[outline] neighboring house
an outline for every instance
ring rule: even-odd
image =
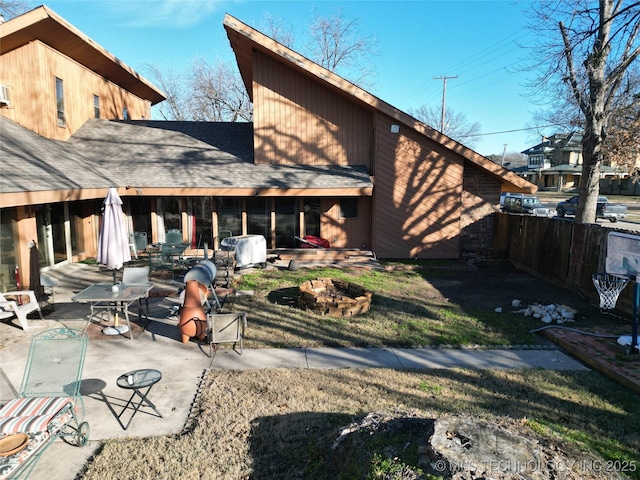
[[[579,131],[569,133],[558,133],[548,137],[543,137],[542,142],[521,152],[527,156],[527,166],[512,169],[513,172],[536,184],[542,189],[559,191],[576,189],[579,185],[582,172],[582,141],[583,135]],[[620,172],[618,168],[606,165],[601,165],[601,179],[620,178]]]
[[[534,185],[228,15],[223,23],[254,107],[254,123],[165,122],[149,120],[150,106],[165,99],[161,91],[48,9],[43,6],[0,25],[0,83],[10,90],[10,102],[0,108],[2,175],[0,179],[1,274],[4,286],[14,283],[13,270],[17,264],[24,276],[28,271],[28,241],[37,240],[45,267],[95,256],[102,201],[109,187],[116,186],[123,200],[131,234],[145,234],[150,242],[163,242],[166,230],[177,228],[192,247],[217,246],[221,232],[264,235],[271,249],[300,246],[296,238],[311,234],[328,239],[333,247],[371,249],[381,258],[458,258],[465,252],[485,251],[493,246],[493,220],[501,190],[535,193]]]

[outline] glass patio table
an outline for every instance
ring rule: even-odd
[[[114,313],[123,312],[127,325],[130,339],[133,339],[129,318],[129,307],[133,302],[138,302],[140,306],[137,314],[140,319],[144,315],[148,320],[148,312],[144,311],[140,300],[146,297],[148,293],[153,287],[153,283],[133,284],[124,284],[122,283],[116,284],[119,288],[115,291],[113,283],[97,283],[86,288],[72,297],[72,301],[79,303],[89,303],[91,312],[84,329],[85,332],[97,311],[98,310],[108,310]]]

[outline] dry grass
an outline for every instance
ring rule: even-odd
[[[411,347],[450,345],[454,346],[471,345],[540,345],[544,340],[528,331],[541,325],[539,321],[513,313],[507,307],[502,315],[494,312],[496,306],[510,306],[511,299],[524,293],[516,289],[510,292],[500,287],[490,296],[476,298],[472,303],[452,302],[450,296],[473,297],[472,290],[481,291],[480,285],[474,285],[472,271],[422,270],[410,270],[400,269],[383,272],[362,270],[344,270],[325,268],[300,270],[296,272],[269,270],[242,276],[236,286],[240,289],[255,291],[254,295],[234,298],[233,309],[248,311],[250,318],[250,329],[246,332],[245,345],[249,348],[380,346]],[[296,307],[298,288],[305,280],[324,277],[342,279],[362,285],[374,294],[371,309],[368,313],[351,318],[335,318],[304,311]],[[508,300],[498,298],[500,294],[508,294]]]
[[[331,447],[342,428],[371,412],[391,412],[391,416],[422,419],[426,428],[433,419],[449,414],[462,414],[485,418],[540,440],[541,444],[557,453],[564,452],[576,461],[592,457],[625,462],[636,469],[628,477],[640,479],[640,421],[638,397],[598,373],[531,370],[495,371],[446,370],[410,371],[344,369],[340,370],[284,370],[210,371],[198,402],[195,429],[184,435],[108,441],[89,465],[83,479],[329,479],[434,478],[429,476],[392,476],[392,471],[429,471],[419,453],[427,437],[423,427],[421,435],[381,437],[371,435],[333,451]],[[256,290],[256,296],[239,298],[233,308],[250,311],[245,348],[384,345],[401,346],[426,345],[487,345],[541,343],[542,339],[528,332],[540,324],[513,313],[494,314],[494,307],[517,297],[515,292],[536,295],[522,302],[552,302],[555,294],[566,301],[569,297],[558,289],[533,286],[530,279],[511,274],[506,282],[486,285],[469,272],[424,271],[360,272],[328,270],[289,272],[267,271],[244,276],[239,288]],[[294,287],[315,276],[346,278],[374,291],[373,311],[355,319],[334,319],[312,315],[293,308]],[[615,479],[611,472],[587,472],[565,478]]]
[[[601,457],[634,463],[639,470],[637,454],[640,449],[640,418],[637,414],[638,398],[596,373],[519,370],[511,371],[471,371],[465,370],[409,371],[344,369],[330,371],[298,370],[211,371],[203,388],[197,423],[193,431],[182,436],[108,441],[89,467],[84,479],[306,479],[373,478],[373,459],[390,445],[367,445],[351,463],[331,448],[341,429],[369,412],[392,411],[404,416],[432,419],[447,414],[473,415],[503,424],[521,433],[536,437],[560,451],[572,452],[576,461],[595,453]],[[397,461],[410,465],[416,462],[417,438],[408,449],[404,437]],[[578,478],[615,478],[611,473],[587,472]]]

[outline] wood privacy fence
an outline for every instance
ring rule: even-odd
[[[517,268],[558,285],[581,294],[593,303],[599,304],[599,296],[592,280],[592,274],[604,272],[607,250],[607,237],[612,228],[598,224],[575,224],[572,219],[548,218],[495,213],[495,239],[494,246],[497,254],[501,257],[506,258]],[[623,315],[633,315],[633,285],[631,281],[620,295],[616,307],[616,312]]]

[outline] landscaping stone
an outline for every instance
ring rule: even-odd
[[[320,279],[309,280],[303,283],[299,288],[298,305],[301,308],[308,309],[318,314],[336,317],[352,317],[369,311],[372,297],[372,293],[367,291],[361,286],[353,283],[335,279],[327,278],[318,278]]]

